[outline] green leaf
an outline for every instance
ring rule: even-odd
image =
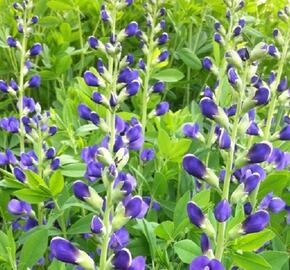
[[[200,70],[202,67],[200,59],[195,55],[195,53],[188,48],[183,48],[177,52],[177,54],[184,63],[189,67],[194,70]]]
[[[263,270],[272,269],[271,266],[261,255],[250,252],[245,252],[242,254],[236,254],[238,253],[232,254],[232,256],[234,265],[236,265],[241,268],[248,270]]]
[[[77,163],[73,164],[70,164],[62,166],[61,170],[63,175],[64,176],[76,178],[83,177],[85,173],[86,168],[86,164],[82,163]]]
[[[59,11],[65,11],[73,9],[73,5],[71,5],[67,3],[61,2],[63,1],[57,0],[59,1],[49,1],[47,4],[48,7],[54,10]]]
[[[23,188],[25,189],[18,190],[13,193],[13,194],[21,200],[23,200],[29,203],[36,204],[44,201],[50,198],[51,195],[49,193],[45,193],[45,192],[39,189],[37,189],[31,190],[33,189]]]
[[[197,256],[201,255],[201,251],[199,246],[195,243],[192,241],[188,239],[186,239],[175,243],[174,246],[174,250],[177,254],[181,261],[185,263],[190,264],[193,259]]]
[[[33,232],[27,237],[25,241],[21,252],[19,264],[19,268],[20,270],[24,270],[28,268],[28,267],[32,267],[43,255],[47,248],[48,240],[48,230],[44,228],[39,229]]]
[[[165,69],[157,73],[152,76],[154,79],[161,80],[167,82],[175,82],[179,81],[184,78],[184,74],[179,70],[174,68],[168,68],[170,69]]]
[[[284,265],[289,261],[289,253],[285,252],[275,251],[266,251],[259,254],[271,265],[273,270],[281,270]]]
[[[164,156],[168,156],[169,152],[170,152],[170,148],[171,142],[170,138],[166,131],[164,129],[160,129],[158,133],[158,146],[161,152]]]
[[[39,187],[40,185],[44,187],[48,187],[47,186],[45,182],[39,175],[34,172],[30,170],[25,170],[25,174],[27,178],[28,184],[34,189]]]
[[[163,222],[157,226],[155,230],[155,234],[159,237],[165,240],[173,240],[173,237],[172,237],[174,230],[174,225],[172,221],[165,221]]]
[[[184,219],[187,223],[188,219],[186,210],[186,206],[189,200],[190,200],[189,191],[188,191],[179,199],[176,205],[174,212],[174,216],[173,218],[175,230],[175,235],[176,235],[180,232],[181,228],[183,231],[184,225]]]
[[[259,249],[265,242],[269,241],[274,238],[275,234],[270,230],[268,229],[266,229],[262,231],[261,232],[249,234],[241,237],[236,240],[234,246],[235,249],[238,250],[249,251],[253,251]]]
[[[63,189],[64,185],[64,178],[60,170],[56,170],[52,175],[49,181],[49,188],[53,196],[55,196],[60,193]]]
[[[90,225],[92,218],[94,214],[90,214],[84,217],[81,217],[78,221],[73,224],[67,232],[69,234],[80,234],[87,233],[91,231],[90,229]]]

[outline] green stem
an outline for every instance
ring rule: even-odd
[[[274,115],[277,101],[277,89],[281,79],[283,71],[283,69],[287,59],[288,49],[290,41],[290,26],[288,23],[288,30],[286,35],[285,44],[284,44],[280,62],[278,68],[277,76],[272,89],[272,94],[273,96],[269,105],[269,107],[264,133],[263,139],[265,140],[269,140],[271,133],[271,127],[272,119]],[[259,193],[260,184],[259,182],[256,188],[251,195],[250,199],[252,204],[253,209],[255,209],[255,205],[256,207],[258,193]]]
[[[84,47],[83,34],[81,20],[81,13],[79,7],[77,8],[78,16],[78,22],[79,34],[80,48],[83,49]],[[82,50],[80,57],[81,57],[80,62],[80,66],[79,75],[81,75],[83,70],[84,64],[84,54]]]
[[[219,105],[223,87],[224,85],[224,81],[226,76],[227,62],[225,58],[223,57],[222,59],[221,70],[218,77],[219,84],[217,87],[215,95],[216,100],[216,104]],[[225,44],[224,47],[225,53],[230,48],[231,36],[233,28],[234,21],[232,15],[230,19],[230,24],[228,30],[225,40]],[[207,140],[207,144],[209,147],[210,148],[212,144],[213,137],[215,133],[215,125],[212,125],[210,130],[209,135]],[[210,155],[210,151],[208,151],[207,158],[207,165],[209,160]]]
[[[189,106],[190,100],[190,85],[191,73],[191,69],[189,66],[187,69],[187,82],[188,80],[186,92],[185,99],[186,106]],[[191,52],[192,48],[192,42],[193,28],[193,24],[194,23],[190,22],[188,36],[188,46]],[[199,35],[198,34],[197,40],[199,39]],[[201,25],[200,29],[201,29],[202,25]],[[197,42],[194,43],[197,44]]]
[[[18,95],[19,103],[19,112],[20,130],[19,134],[20,138],[20,153],[26,152],[25,151],[25,142],[24,144],[25,138],[25,131],[24,126],[21,120],[23,116],[23,106],[24,86],[24,79],[25,73],[24,75],[25,69],[26,53],[28,37],[27,24],[27,15],[26,10],[24,10],[23,29],[23,36],[21,50],[20,68],[19,81],[19,97]]]
[[[62,233],[65,239],[67,236],[66,226],[64,214],[62,214],[59,219],[60,225],[62,232]],[[53,199],[54,201],[55,206],[58,211],[62,211],[59,206],[58,202],[57,202],[56,198]]]
[[[107,193],[106,207],[103,220],[104,223],[105,233],[102,244],[101,249],[100,265],[99,268],[101,270],[106,270],[106,266],[108,254],[108,247],[110,239],[111,233],[110,215],[111,205],[111,191],[112,187],[111,182],[108,188]]]
[[[229,193],[230,183],[234,161],[235,147],[236,144],[238,139],[237,133],[238,131],[240,115],[242,110],[242,104],[244,93],[246,86],[247,75],[248,71],[248,67],[246,65],[245,70],[243,76],[242,82],[243,84],[241,92],[238,97],[237,112],[234,118],[233,129],[232,127],[231,138],[231,147],[228,153],[228,155],[226,165],[226,171],[223,188],[222,199],[224,199],[228,200],[229,198]],[[217,244],[216,254],[215,255],[218,260],[221,260],[222,258],[223,253],[224,249],[225,232],[226,226],[226,222],[221,222],[223,223],[219,223],[218,227]]]
[[[157,6],[156,6],[152,17],[153,19],[152,27],[148,43],[148,51],[146,65],[146,69],[145,74],[143,91],[142,96],[142,117],[141,115],[142,120],[141,120],[143,135],[145,136],[147,120],[148,99],[148,94],[149,82],[151,74],[152,59],[152,55],[154,50],[154,33],[153,29],[155,28],[155,23],[157,10]]]

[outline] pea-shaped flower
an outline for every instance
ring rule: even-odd
[[[215,217],[218,222],[224,222],[228,220],[231,215],[232,212],[231,207],[228,201],[224,199],[217,204],[214,209],[214,213]]]
[[[100,234],[103,233],[104,229],[104,225],[102,220],[101,219],[101,218],[96,215],[94,215],[91,222],[91,231],[96,234]]]
[[[10,213],[14,215],[27,215],[29,216],[32,212],[32,208],[30,204],[23,201],[17,200],[18,199],[14,199],[10,200],[7,207],[9,212]]]
[[[211,169],[207,168],[197,157],[191,154],[188,154],[184,156],[183,161],[183,168],[191,175],[205,181],[211,185],[215,187],[219,187],[219,180],[218,178]]]
[[[224,266],[218,260],[214,259],[210,259],[206,256],[199,256],[192,261],[190,265],[189,270],[225,270]]]
[[[130,251],[127,249],[125,248],[117,252],[114,256],[112,260],[112,264],[115,269],[123,269],[125,270],[129,268],[132,262],[132,257]]]
[[[82,267],[87,270],[95,270],[95,265],[93,260],[88,254],[81,250],[75,247],[72,243],[65,239],[60,237],[55,237],[51,240],[50,244],[50,248],[52,256],[56,258],[57,260],[68,263],[78,265]]]

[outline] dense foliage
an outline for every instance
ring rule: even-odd
[[[234,270],[289,270],[290,225],[290,90],[288,80],[290,69],[290,9],[288,1],[238,0],[209,1],[197,0],[106,0],[100,1],[78,0],[33,0],[18,1],[0,0],[0,242],[0,269],[96,269],[143,270],[147,269]]]

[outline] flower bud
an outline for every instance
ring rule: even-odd
[[[10,36],[7,38],[7,45],[12,48],[16,48],[18,44],[17,40],[14,38]]]
[[[23,183],[26,182],[26,177],[24,173],[19,167],[15,167],[14,169],[13,167],[13,173],[16,179],[21,182]]]
[[[278,92],[282,92],[286,90],[288,86],[288,79],[286,75],[280,82],[277,89]]]
[[[281,54],[280,56],[280,53],[276,47],[272,44],[270,44],[268,48],[268,54],[271,56],[278,58],[280,58]]]
[[[155,93],[161,93],[163,92],[165,87],[165,83],[163,81],[160,81],[156,82],[152,88],[152,92]]]
[[[263,210],[260,210],[255,213],[247,217],[242,224],[242,230],[244,234],[247,234],[259,232],[265,229],[269,222],[269,213]]]
[[[132,262],[132,257],[130,252],[128,249],[124,248],[116,253],[115,254],[112,260],[112,265],[113,265],[115,269],[129,269],[130,266]]]
[[[32,76],[30,80],[25,84],[25,87],[36,88],[38,88],[40,85],[41,81],[41,77],[37,75],[33,75],[35,76]]]
[[[98,160],[104,164],[109,166],[110,165],[114,164],[114,160],[109,150],[108,149],[104,147],[100,147],[99,149],[98,147],[97,156]]]
[[[225,57],[228,63],[236,67],[237,68],[242,69],[243,67],[242,59],[239,54],[236,51],[232,50],[231,50],[226,52]]]
[[[242,88],[242,83],[241,79],[236,71],[232,66],[230,69],[229,67],[228,74],[228,79],[229,83],[233,86],[233,88],[239,92]]]
[[[230,149],[231,145],[231,139],[227,131],[223,128],[222,128],[219,135],[218,143],[220,148],[225,150]]]
[[[155,112],[153,113],[157,116],[161,116],[165,114],[169,111],[169,103],[167,102],[160,102],[160,103],[156,105]]]
[[[217,68],[210,57],[205,57],[202,62],[202,64],[203,68],[209,71],[213,72],[214,75],[217,75],[218,74],[218,70]]]
[[[50,245],[51,254],[58,260],[67,263],[79,265],[80,266],[87,270],[95,270],[95,265],[93,260],[88,254],[81,250],[80,250],[67,240],[63,238],[59,237],[55,237],[51,240]]]
[[[154,149],[148,148],[146,148],[141,152],[140,157],[140,158],[143,162],[147,162],[153,159],[154,159],[155,155]]]
[[[205,181],[209,184],[215,187],[219,187],[219,180],[218,178],[211,169],[207,168],[196,156],[189,154],[188,154],[184,156],[183,161],[183,168],[191,175]]]
[[[165,50],[159,54],[157,61],[157,63],[160,63],[166,61],[169,57],[169,52],[166,50]]]
[[[7,83],[3,80],[0,80],[0,89],[2,92],[7,93],[8,91],[8,87]]]
[[[279,135],[278,135],[280,140],[285,141],[289,141],[290,139],[290,125],[288,125],[284,127],[279,133]]]
[[[7,207],[10,214],[15,215],[22,215],[29,216],[32,212],[32,208],[30,204],[23,201],[22,201],[15,199],[11,199],[9,202]]]
[[[34,44],[30,49],[29,52],[29,56],[34,57],[32,56],[36,56],[40,54],[42,50],[42,45],[39,43]]]
[[[273,36],[277,42],[280,46],[283,46],[284,42],[285,42],[283,37],[279,29],[275,28],[273,32]]]
[[[224,266],[218,260],[214,259],[210,260],[207,256],[200,256],[198,257],[197,257],[192,261],[190,265],[189,270],[225,270]]]
[[[94,189],[90,187],[80,180],[78,180],[73,183],[73,191],[75,196],[82,201],[86,202],[96,209],[99,210],[101,209],[103,204],[103,200]]]
[[[90,227],[91,227],[91,231],[96,234],[100,234],[103,233],[105,228],[104,227],[103,221],[96,215],[94,215],[92,219]]]
[[[260,59],[265,56],[268,52],[268,45],[266,43],[262,42],[261,42],[257,44],[253,49],[250,54],[250,59],[252,62]]]
[[[286,204],[281,198],[277,197],[273,197],[270,201],[268,207],[268,208],[272,213],[276,213],[275,214],[280,212],[284,209],[285,209]]]
[[[215,217],[218,222],[223,222],[227,221],[230,217],[232,212],[231,207],[228,201],[224,199],[217,204],[214,209],[214,213]]]
[[[92,112],[90,108],[84,104],[80,104],[78,107],[78,111],[80,118],[84,119],[85,120],[91,120],[91,112]]]

